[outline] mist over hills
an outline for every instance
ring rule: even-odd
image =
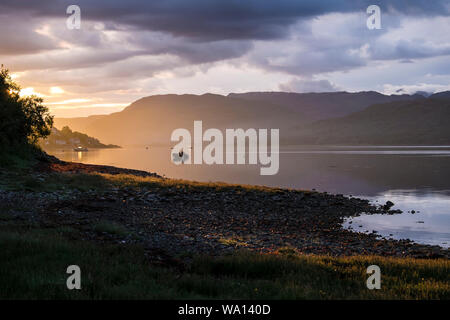
[[[76,130],[97,137],[106,143],[125,145],[171,145],[170,138],[172,131],[178,128],[192,129],[194,120],[202,120],[204,129],[215,128],[223,130],[227,128],[280,128],[280,143],[300,144],[450,144],[448,128],[450,91],[434,94],[427,98],[420,94],[408,95],[385,95],[371,91],[353,93],[343,92],[311,93],[254,92],[224,96],[215,94],[193,95],[156,95],[139,99],[123,110],[112,114],[77,118],[55,118],[55,126],[59,128],[67,125]]]

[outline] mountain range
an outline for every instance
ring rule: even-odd
[[[423,99],[372,105],[361,111],[353,113],[344,117],[322,120],[303,126],[298,126],[292,132],[292,142],[299,144],[376,145],[450,145],[450,99],[443,100],[427,98]]]
[[[202,120],[204,128],[217,128],[221,130],[228,128],[280,128],[280,142],[292,144],[412,144],[450,144],[450,137],[447,123],[450,115],[450,91],[433,94],[427,97],[421,94],[384,95],[375,91],[351,93],[346,92],[306,93],[266,92],[232,93],[226,96],[213,94],[193,95],[154,95],[137,100],[120,112],[104,115],[75,118],[55,118],[55,127],[69,126],[73,129],[96,137],[107,143],[126,145],[171,145],[170,138],[172,131],[178,128],[193,129],[193,120]]]

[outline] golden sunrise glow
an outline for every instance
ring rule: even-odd
[[[100,103],[98,104],[93,104],[90,106],[95,107],[124,107],[130,104],[126,103]]]
[[[28,87],[20,90],[19,94],[21,97],[35,95],[41,97],[43,97],[46,96],[40,93],[35,91],[33,87]]]
[[[91,101],[90,99],[68,99],[70,100],[66,100],[57,102],[47,103],[49,105],[59,105],[70,104],[83,103]]]
[[[65,92],[62,88],[55,86],[56,87],[51,87],[50,90],[49,90],[52,95],[59,95],[64,93]]]

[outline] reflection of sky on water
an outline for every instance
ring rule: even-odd
[[[364,215],[351,219],[347,219],[344,224],[346,228],[351,227],[355,231],[362,232],[376,230],[380,235],[388,238],[401,239],[410,239],[419,243],[424,243],[446,247],[450,247],[450,200],[449,191],[445,191],[437,192],[429,190],[396,190],[385,192],[378,196],[369,198],[371,201],[378,204],[383,204],[390,199],[396,205],[392,208],[402,210],[403,214],[389,215]],[[347,223],[352,220],[352,224]],[[414,214],[410,213],[414,210]]]

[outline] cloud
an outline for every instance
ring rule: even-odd
[[[78,0],[77,4],[82,10],[83,19],[109,22],[113,25],[126,25],[141,30],[161,31],[169,33],[177,37],[184,37],[193,39],[197,41],[240,40],[246,39],[257,40],[279,39],[286,36],[286,29],[300,19],[313,17],[331,13],[363,12],[374,1],[368,0],[349,1],[345,0],[334,0],[314,1],[292,0],[264,1],[256,0],[220,0],[216,1],[204,0],[167,0],[163,1],[113,0],[94,1],[88,0]],[[436,0],[384,1],[377,1],[383,12],[407,15],[449,15],[449,8],[446,0]],[[13,0],[2,0],[0,7],[1,12],[10,13],[24,12],[43,17],[61,17],[65,15],[65,9],[73,2],[64,0],[53,1],[49,0],[33,1]]]
[[[290,28],[290,37],[275,41],[255,41],[255,48],[249,54],[249,62],[268,70],[279,71],[295,75],[309,76],[333,72],[354,70],[366,66],[375,61],[401,60],[410,62],[414,60],[450,55],[450,25],[447,18],[442,17],[426,18],[422,17],[414,19],[404,16],[383,15],[383,30],[372,31],[362,26],[366,17],[363,13],[332,13],[309,20],[299,22]]]
[[[35,20],[28,18],[26,23],[18,23],[17,17],[6,15],[0,10],[0,55],[15,55],[36,53],[56,49],[58,48],[58,44],[50,38],[35,31],[38,29],[39,23]]]
[[[327,80],[300,79],[297,78],[285,83],[279,85],[279,90],[287,92],[297,92],[301,93],[316,92],[326,92],[339,91],[339,88],[334,84]]]
[[[434,17],[433,19],[427,18],[423,18],[409,19],[403,18],[398,26],[379,36],[376,41],[372,41],[369,53],[371,59],[378,60],[390,60],[399,59],[408,61],[408,60],[432,57],[450,55],[450,39],[448,35],[450,31],[450,27],[449,18],[445,17]]]
[[[186,62],[194,64],[213,62],[240,57],[253,48],[253,44],[249,41],[235,40],[222,40],[206,42],[193,42],[183,38],[178,38],[166,33],[145,31],[134,31],[125,33],[123,41],[133,48],[137,48],[144,51],[148,54],[158,55],[161,54],[169,54],[174,55],[186,60]]]
[[[306,76],[337,71],[344,71],[364,66],[368,60],[364,47],[370,39],[364,35],[365,29],[361,27],[362,13],[347,14],[337,13],[322,16],[312,20],[302,21],[291,27],[289,38],[272,42],[262,41],[255,42],[255,49],[249,53],[249,62],[265,69],[282,72],[294,75]]]
[[[177,56],[189,64],[200,64],[239,58],[247,55],[249,62],[268,70],[275,70],[295,74],[312,74],[357,68],[366,64],[369,59],[412,59],[448,54],[450,45],[436,45],[435,39],[424,41],[431,28],[437,26],[423,23],[423,18],[446,16],[450,13],[447,1],[379,1],[382,11],[383,30],[377,32],[369,31],[365,26],[366,13],[365,8],[372,2],[363,0],[353,1],[341,0],[315,1],[284,0],[273,2],[252,0],[242,1],[235,0],[217,1],[201,0],[131,1],[78,1],[82,14],[82,30],[75,31],[65,28],[66,8],[71,2],[65,0],[32,2],[17,0],[1,0],[0,10],[19,21],[31,15],[34,21],[40,18],[41,27],[46,29],[46,37],[29,30],[31,35],[14,45],[2,46],[5,55],[21,52],[31,52],[61,48],[70,50],[56,52],[52,57],[28,57],[22,64],[27,70],[36,66],[42,69],[49,67],[58,68],[81,68],[123,60],[134,56],[167,54]],[[414,39],[403,38],[385,36],[402,30],[402,22],[412,15],[421,21],[414,27]],[[13,23],[24,29],[32,27],[27,19],[25,24]],[[18,37],[5,36],[7,44]],[[371,49],[365,52],[360,51],[366,44]],[[441,25],[445,26],[448,18],[441,18]],[[273,47],[274,42],[283,46]],[[427,27],[420,30],[421,24]],[[0,22],[0,26],[9,24]],[[259,46],[254,50],[256,42]]]
[[[427,83],[421,83],[413,85],[399,85],[385,84],[383,92],[386,94],[413,94],[417,92],[422,92],[433,93],[445,91],[450,91],[450,85],[437,84]]]

